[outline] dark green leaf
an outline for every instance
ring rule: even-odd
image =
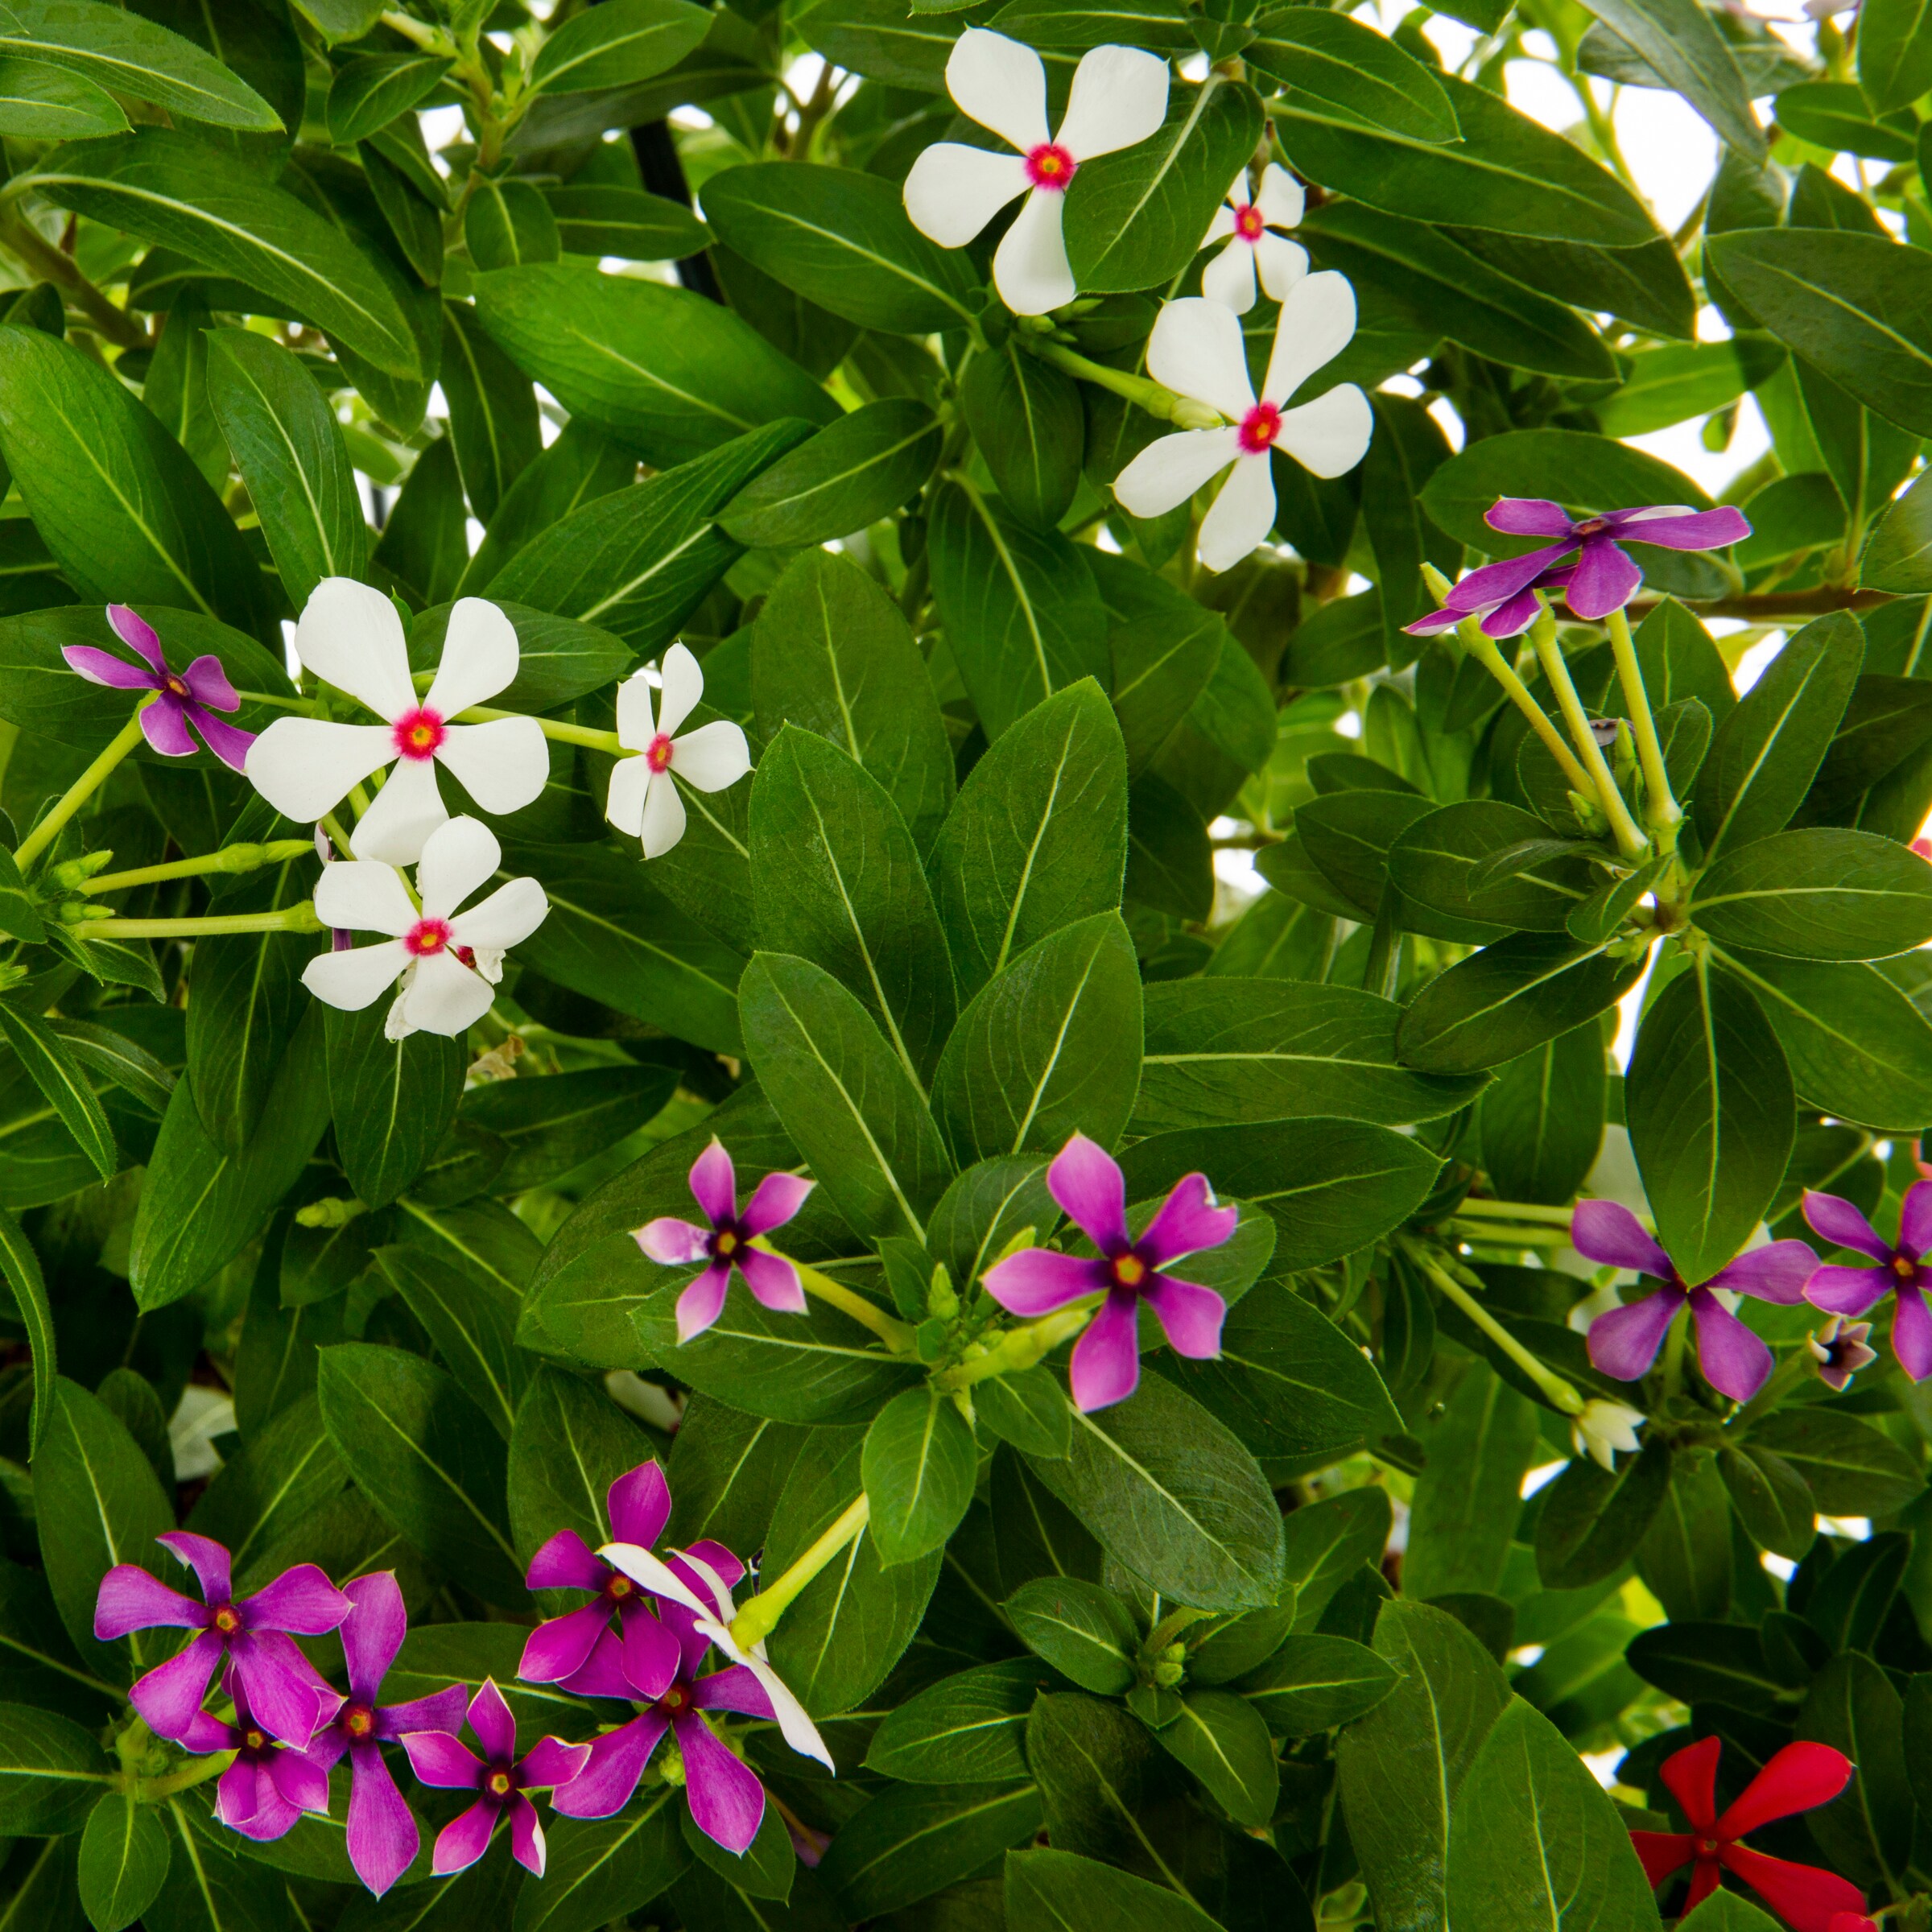
[[[101,1798],[87,1817],[79,1853],[78,1880],[81,1900],[90,1924],[99,1932],[122,1932],[148,1909],[166,1880],[171,1854],[167,1835],[155,1807],[138,1803],[128,1795],[112,1791]]]
[[[1932,934],[1932,868],[1905,846],[1874,834],[1839,828],[1814,828],[1787,832],[1728,848],[1694,884],[1690,910],[1698,924],[1720,943],[1798,959],[1845,960],[1882,958],[1912,950]]]
[[[1372,27],[1347,16],[1289,6],[1267,13],[1256,24],[1256,35],[1243,51],[1245,60],[1290,90],[1291,97],[1317,104],[1340,122],[1436,144],[1459,138],[1457,117],[1435,72]]]
[[[889,398],[861,407],[830,425],[755,478],[720,513],[717,521],[730,536],[749,547],[784,548],[814,545],[864,529],[914,498],[938,461],[943,438],[938,421],[924,403],[908,398]]]
[[[862,1480],[871,1506],[869,1529],[883,1566],[902,1565],[939,1548],[949,1539],[971,1503],[978,1465],[972,1429],[951,1397],[930,1388],[904,1391],[881,1410],[865,1435],[861,1467]]]
[[[1249,1673],[1237,1686],[1274,1733],[1300,1737],[1352,1722],[1375,1707],[1397,1685],[1399,1673],[1393,1665],[1379,1652],[1344,1638],[1310,1633],[1290,1636],[1259,1668]]]
[[[928,1783],[1012,1781],[1028,1775],[1021,1743],[1028,1712],[1037,1693],[1054,1685],[1055,1673],[1030,1657],[980,1665],[933,1684],[890,1712],[873,1735],[865,1760],[866,1769],[903,1781]]]

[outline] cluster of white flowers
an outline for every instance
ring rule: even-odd
[[[1203,275],[1203,296],[1166,302],[1147,345],[1146,369],[1158,383],[1221,416],[1222,425],[1165,436],[1141,452],[1114,481],[1117,497],[1134,517],[1154,518],[1177,507],[1223,471],[1230,471],[1199,531],[1199,560],[1212,572],[1229,568],[1267,539],[1276,511],[1269,455],[1278,448],[1319,477],[1339,477],[1362,460],[1373,430],[1372,409],[1359,386],[1343,384],[1305,403],[1289,407],[1301,385],[1348,345],[1356,323],[1352,288],[1339,273],[1308,274],[1306,250],[1277,231],[1297,225],[1304,210],[1302,189],[1279,164],[1268,163],[1254,184],[1244,167],[1201,243],[1225,242]],[[1166,117],[1169,67],[1154,55],[1117,45],[1090,50],[1077,66],[1064,118],[1049,134],[1044,63],[1030,47],[989,30],[969,27],[956,43],[946,70],[949,92],[961,113],[1019,151],[1013,155],[947,141],[924,149],[906,178],[904,203],[913,225],[944,248],[965,246],[1014,198],[1027,197],[993,255],[994,287],[1015,316],[1036,317],[1067,306],[1078,293],[1062,233],[1064,196],[1084,162],[1150,138]],[[1257,283],[1281,306],[1261,396],[1253,393],[1239,316],[1253,308]]]

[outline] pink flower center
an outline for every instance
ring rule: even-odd
[[[419,708],[404,715],[394,724],[392,735],[397,751],[403,758],[419,761],[431,758],[444,740],[447,729],[440,715],[426,708]]]
[[[490,1795],[500,1798],[509,1797],[514,1789],[514,1781],[510,1774],[507,1770],[499,1768],[490,1772],[486,1781],[486,1789]]]
[[[682,1714],[691,1707],[689,1692],[681,1682],[674,1682],[663,1695],[659,1700],[660,1707],[667,1713],[674,1716]]]
[[[668,769],[671,763],[674,752],[674,741],[667,733],[659,732],[651,741],[643,753],[650,770],[654,774],[661,774]]]
[[[432,956],[449,949],[452,943],[452,931],[448,920],[425,918],[419,920],[404,937],[404,944],[412,956],[419,958]]]
[[[258,1729],[250,1729],[243,1734],[243,1748],[251,1752],[260,1752],[265,1749],[266,1744],[265,1734]]]
[[[374,1731],[374,1713],[367,1707],[351,1704],[344,1712],[342,1720],[344,1728],[353,1738],[366,1738]]]
[[[1130,1250],[1114,1257],[1111,1264],[1114,1282],[1121,1288],[1136,1292],[1141,1290],[1150,1272],[1146,1265],[1136,1253]]]
[[[1078,163],[1073,155],[1064,147],[1051,142],[1038,145],[1029,151],[1025,158],[1028,180],[1033,187],[1057,192],[1066,190],[1077,171]]]
[[[605,1594],[610,1600],[621,1601],[633,1594],[635,1586],[628,1576],[617,1572],[609,1578],[605,1586]]]
[[[1261,211],[1254,204],[1245,204],[1236,209],[1235,218],[1236,233],[1242,238],[1251,243],[1258,242],[1264,232],[1265,224]]]
[[[185,683],[178,676],[171,673],[166,675],[163,688],[171,695],[184,699],[189,696]]]
[[[239,1632],[242,1626],[239,1614],[232,1606],[224,1605],[215,1612],[213,1620],[213,1629],[223,1636],[231,1636]]]
[[[1258,402],[1243,419],[1238,431],[1240,447],[1245,454],[1260,454],[1268,450],[1278,439],[1281,430],[1281,412],[1278,406],[1269,402]]]

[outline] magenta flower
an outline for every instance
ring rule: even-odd
[[[988,1291],[1008,1311],[1030,1319],[1096,1293],[1105,1297],[1071,1354],[1071,1382],[1075,1404],[1084,1412],[1118,1402],[1133,1393],[1138,1381],[1138,1313],[1143,1301],[1153,1310],[1170,1346],[1183,1356],[1203,1360],[1217,1356],[1227,1306],[1220,1294],[1165,1272],[1169,1263],[1226,1243],[1236,1232],[1237,1211],[1217,1207],[1204,1175],[1188,1174],[1174,1186],[1137,1241],[1130,1236],[1125,1215],[1125,1180],[1121,1168],[1096,1143],[1075,1133],[1047,1170],[1052,1197],[1100,1252],[1091,1259],[1034,1247],[1016,1253],[988,1271],[983,1278]]]
[[[737,1212],[735,1171],[728,1153],[715,1136],[690,1170],[691,1191],[711,1224],[706,1228],[674,1217],[658,1217],[637,1231],[634,1237],[646,1257],[663,1265],[708,1263],[680,1295],[676,1309],[680,1345],[715,1323],[722,1310],[732,1269],[736,1266],[756,1300],[774,1312],[803,1314],[807,1305],[796,1271],[791,1261],[752,1246],[752,1241],[795,1216],[815,1183],[784,1172],[770,1173],[762,1180],[741,1216]]]
[[[546,1843],[537,1810],[526,1793],[565,1785],[582,1771],[591,1748],[546,1736],[519,1761],[515,1757],[515,1722],[494,1681],[487,1679],[468,1706],[469,1726],[487,1755],[481,1761],[453,1736],[434,1731],[404,1733],[402,1741],[417,1777],[426,1785],[477,1791],[477,1801],[440,1833],[435,1847],[431,1872],[439,1877],[464,1870],[484,1856],[500,1817],[509,1814],[513,1856],[539,1878],[545,1870]]]
[[[303,1748],[341,1701],[291,1641],[291,1635],[317,1637],[341,1626],[353,1604],[313,1563],[294,1566],[261,1591],[238,1601],[233,1599],[229,1551],[211,1538],[187,1532],[170,1532],[155,1539],[196,1573],[204,1601],[198,1604],[132,1564],[118,1565],[100,1584],[94,1621],[96,1638],[111,1642],[139,1629],[172,1626],[200,1632],[182,1652],[138,1680],[129,1695],[137,1711],[158,1736],[180,1741],[201,1707],[211,1678],[225,1657],[261,1727],[270,1736]]]
[[[346,1824],[346,1845],[352,1864],[369,1889],[378,1897],[387,1891],[415,1859],[420,1843],[415,1821],[398,1788],[380,1746],[419,1732],[441,1732],[453,1736],[461,1729],[468,1693],[460,1683],[427,1697],[386,1706],[378,1702],[381,1685],[407,1634],[408,1617],[393,1571],[359,1576],[344,1587],[354,1608],[340,1630],[348,1671],[349,1699],[309,1747],[309,1755],[327,1772],[348,1753],[352,1781]]]
[[[1443,607],[1405,628],[1422,635],[1447,628],[1470,616],[1484,616],[1484,630],[1491,636],[1513,635],[1535,617],[1533,590],[1542,582],[1564,588],[1570,609],[1581,620],[1597,621],[1625,605],[1643,581],[1641,569],[1620,546],[1631,541],[1683,551],[1725,547],[1750,535],[1751,526],[1739,510],[1726,506],[1701,513],[1682,506],[1653,506],[1614,510],[1574,519],[1558,504],[1546,500],[1505,497],[1485,513],[1485,521],[1501,533],[1555,539],[1545,548],[1478,568],[1464,576],[1449,592]],[[1565,580],[1544,575],[1574,551],[1576,555]]]
[[[258,1843],[279,1839],[292,1829],[303,1812],[327,1814],[329,1796],[327,1770],[312,1755],[272,1739],[252,1714],[245,1684],[232,1664],[222,1686],[236,1708],[232,1724],[197,1709],[178,1742],[191,1753],[204,1756],[233,1750],[236,1757],[217,1781],[215,1813],[222,1823]]]
[[[574,1530],[555,1534],[535,1554],[526,1577],[529,1588],[585,1590],[596,1593],[590,1604],[539,1625],[526,1642],[518,1668],[518,1677],[533,1682],[557,1682],[582,1668],[614,1615],[623,1650],[625,1672],[642,1695],[654,1698],[677,1674],[679,1641],[651,1613],[647,1591],[634,1579],[593,1552]],[[661,1534],[670,1513],[671,1498],[662,1469],[652,1460],[620,1477],[609,1487],[607,1504],[613,1542],[648,1548]]]
[[[118,689],[155,691],[161,695],[140,711],[139,720],[145,738],[157,753],[175,758],[190,756],[196,749],[188,728],[191,723],[212,752],[237,772],[242,772],[254,735],[217,720],[210,711],[235,712],[241,704],[217,656],[206,654],[193,660],[183,674],[171,671],[156,630],[127,605],[108,605],[108,621],[118,636],[146,661],[146,670],[105,650],[85,646],[63,646],[61,654],[73,671],[92,683]]]
[[[1687,1287],[1668,1256],[1629,1210],[1612,1201],[1580,1202],[1572,1219],[1571,1241],[1579,1253],[1595,1261],[1636,1270],[1662,1284],[1651,1295],[1596,1317],[1587,1338],[1590,1358],[1599,1371],[1620,1381],[1637,1381],[1649,1371],[1674,1319],[1687,1303],[1695,1325],[1700,1369],[1711,1387],[1736,1401],[1748,1401],[1761,1386],[1773,1367],[1773,1354],[1766,1344],[1724,1306],[1716,1291],[1729,1290],[1786,1307],[1801,1301],[1817,1257],[1802,1241],[1781,1241],[1740,1255],[1698,1287]]]
[[[1864,1314],[1889,1291],[1897,1294],[1891,1332],[1893,1354],[1909,1378],[1917,1382],[1932,1374],[1932,1311],[1927,1308],[1925,1290],[1932,1279],[1932,1265],[1923,1259],[1932,1244],[1932,1181],[1920,1180],[1906,1191],[1901,1207],[1899,1242],[1894,1246],[1879,1236],[1864,1213],[1843,1198],[1809,1190],[1803,1197],[1804,1217],[1822,1238],[1870,1257],[1871,1265],[1860,1266],[1827,1264],[1817,1267],[1805,1287],[1805,1298],[1827,1312],[1854,1317]]]

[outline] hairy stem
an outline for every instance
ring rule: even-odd
[[[259,844],[241,844],[221,848],[217,852],[97,877],[83,882],[77,890],[88,895],[104,894],[143,885],[209,874],[240,874],[314,853],[313,842],[308,839],[295,839]]]
[[[237,933],[284,932],[312,934],[329,930],[316,917],[312,902],[305,901],[275,911],[196,918],[141,919],[111,918],[88,921],[67,929],[72,935],[83,940],[99,937],[124,939],[186,939]]]

